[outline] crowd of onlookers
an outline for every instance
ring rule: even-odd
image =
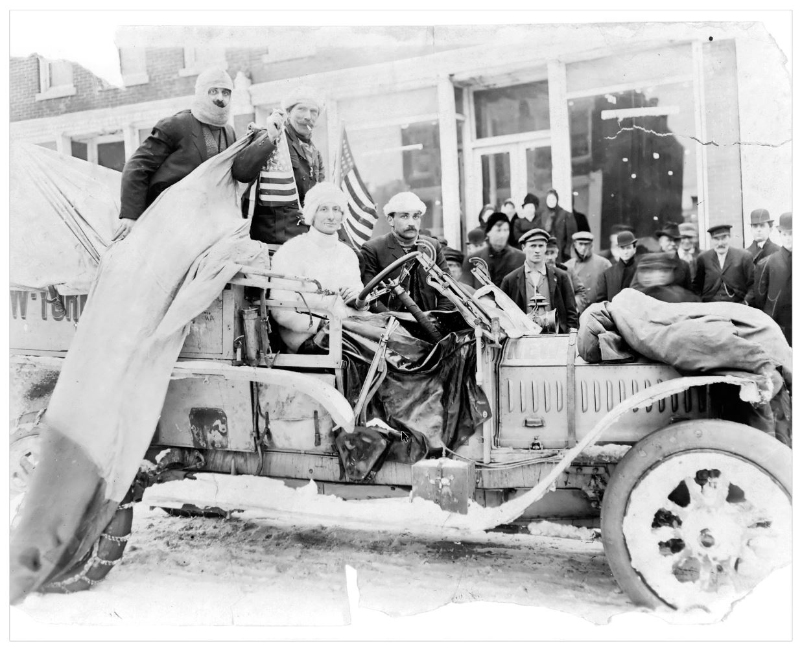
[[[579,314],[592,303],[611,300],[623,289],[632,288],[665,302],[729,302],[745,304],[764,311],[776,321],[791,345],[791,283],[792,213],[780,214],[775,233],[775,221],[766,209],[755,209],[750,213],[751,243],[745,250],[731,245],[731,224],[718,224],[708,228],[711,245],[710,250],[700,251],[696,223],[667,223],[643,242],[625,225],[614,225],[607,249],[595,251],[596,239],[584,215],[562,209],[556,190],[550,190],[545,197],[545,207],[540,210],[540,200],[533,194],[525,195],[519,215],[513,200],[506,199],[498,212],[492,204],[484,206],[479,216],[480,227],[469,231],[465,252],[446,247],[444,251],[451,275],[473,291],[481,285],[471,271],[476,263],[484,266],[492,282],[501,288],[527,313],[537,309],[555,311],[559,332],[576,326]]]

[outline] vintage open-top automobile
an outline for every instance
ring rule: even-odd
[[[460,318],[439,319],[436,313],[385,316],[384,329],[360,385],[349,387],[342,321],[330,317],[327,349],[320,354],[291,354],[280,350],[271,332],[270,313],[277,309],[307,310],[305,301],[282,302],[269,299],[277,275],[265,269],[244,268],[191,327],[174,370],[158,427],[150,444],[145,482],[155,483],[201,472],[270,476],[296,486],[313,478],[319,490],[348,498],[379,498],[411,494],[436,501],[444,508],[465,514],[469,500],[486,508],[488,528],[518,520],[546,518],[593,527],[599,519],[606,556],[617,581],[635,604],[683,609],[734,601],[772,571],[791,561],[791,451],[766,433],[719,418],[709,398],[709,386],[723,381],[739,385],[745,398],[756,399],[755,387],[747,378],[719,375],[684,377],[670,367],[641,357],[632,363],[590,364],[577,355],[576,334],[548,334],[490,283],[471,296],[435,265],[427,251],[408,254],[366,286],[359,300],[372,301],[387,291],[403,294],[403,278],[416,263],[425,269],[429,282],[453,302]],[[475,366],[467,371],[485,399],[476,404],[482,424],[453,450],[429,430],[428,459],[385,453],[395,440],[409,443],[410,433],[385,424],[382,438],[361,457],[348,434],[367,430],[368,405],[380,399],[380,386],[387,376],[387,347],[399,322],[424,340],[443,338],[450,322],[474,348]],[[12,292],[12,379],[27,406],[25,412],[12,413],[11,492],[22,493],[37,461],[36,428],[80,316],[82,297],[69,297],[61,310],[45,292]],[[68,591],[86,588],[105,575],[120,557],[130,528],[131,508],[123,508],[85,560],[46,589]],[[323,292],[316,283],[294,278],[299,292]],[[172,511],[203,511],[214,504],[183,504]],[[252,305],[246,286],[263,290]]]

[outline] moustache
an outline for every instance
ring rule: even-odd
[[[226,105],[223,101],[219,100],[213,100],[213,104],[218,107],[223,108],[227,107],[226,106]]]

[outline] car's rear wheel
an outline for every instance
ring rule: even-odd
[[[121,559],[132,530],[134,495],[133,485],[116,510],[112,519],[86,555],[65,574],[41,587],[40,591],[51,593],[67,593],[85,590],[102,580]],[[11,436],[10,453],[10,495],[13,512],[24,508],[24,496],[27,491],[32,474],[35,470],[39,457],[41,438],[36,427],[19,427]],[[15,517],[10,524],[14,527]]]
[[[675,424],[650,435],[632,447],[617,467],[605,492],[601,513],[602,537],[607,559],[619,585],[635,604],[651,607],[667,606],[682,610],[700,608],[713,612],[724,611],[773,571],[790,563],[792,551],[791,450],[766,434],[746,426],[722,420],[699,420]]]

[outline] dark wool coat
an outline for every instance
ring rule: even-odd
[[[469,258],[478,257],[486,262],[492,283],[498,286],[505,276],[523,264],[526,258],[523,252],[508,245],[500,251],[496,251],[488,245],[473,255],[466,256],[463,266],[463,273],[461,281],[477,290],[481,285],[471,272],[472,265]]]
[[[633,258],[630,265],[626,265],[620,260],[616,262],[602,273],[598,280],[596,287],[594,300],[597,302],[610,301],[622,290],[630,287],[634,278],[638,263],[637,258]]]
[[[161,192],[184,178],[209,158],[201,124],[187,109],[160,121],[153,127],[151,134],[134,153],[124,166],[121,182],[121,218],[136,220]],[[225,140],[222,149],[227,148],[237,140],[233,128],[226,124],[223,135]]]
[[[260,130],[255,133],[253,142],[237,155],[232,166],[232,174],[237,181],[252,184],[243,197],[243,214],[246,218],[253,211],[250,234],[252,239],[271,244],[282,244],[297,235],[308,231],[309,227],[304,224],[301,207],[274,207],[261,205],[257,197],[253,207],[251,202],[258,193],[258,183],[260,172],[270,156],[276,148],[268,138],[258,139],[264,130]],[[315,147],[312,163],[308,159],[298,136],[292,128],[285,126],[285,130],[294,177],[300,201],[299,206],[303,206],[306,194],[313,186],[325,179],[325,172],[321,153]]]
[[[550,228],[545,228],[545,224],[548,211],[546,207],[535,219],[535,227],[547,230],[549,234],[557,239],[559,253],[558,260],[562,262],[571,259],[571,250],[573,242],[573,236],[577,231],[577,222],[573,213],[568,212],[558,205],[554,211]]]
[[[578,328],[578,318],[574,293],[570,277],[566,271],[547,265],[546,274],[549,290],[550,305],[557,311],[558,328],[560,333],[567,333],[570,328]],[[500,285],[501,290],[513,300],[525,314],[529,311],[526,298],[526,276],[525,269],[523,265],[504,277]]]
[[[755,294],[755,307],[761,309],[775,320],[781,328],[789,345],[792,345],[792,311],[791,307],[792,299],[792,252],[780,246],[780,250],[769,256],[761,267]]]
[[[745,250],[732,247],[728,249],[723,268],[719,265],[718,257],[714,249],[707,250],[700,254],[697,260],[697,268],[693,283],[693,291],[702,298],[702,302],[734,302],[752,305],[754,301],[754,265],[751,254]]]
[[[362,279],[364,286],[393,262],[406,254],[392,232],[365,242],[361,249]],[[439,310],[453,310],[454,307],[450,301],[439,293],[426,282],[426,273],[419,264],[415,264],[413,273],[408,276],[403,285],[412,299],[423,311]],[[381,306],[374,305],[370,308],[374,311],[404,311],[405,309],[394,295],[386,294],[379,301]],[[448,269],[441,244],[434,238],[420,235],[419,240],[427,241],[435,247],[437,265],[448,276]],[[388,277],[393,279],[399,276],[400,268]]]
[[[746,250],[752,254],[754,264],[756,265],[760,262],[781,249],[782,247],[769,239],[764,244],[762,248],[758,247],[757,243],[753,241]]]

